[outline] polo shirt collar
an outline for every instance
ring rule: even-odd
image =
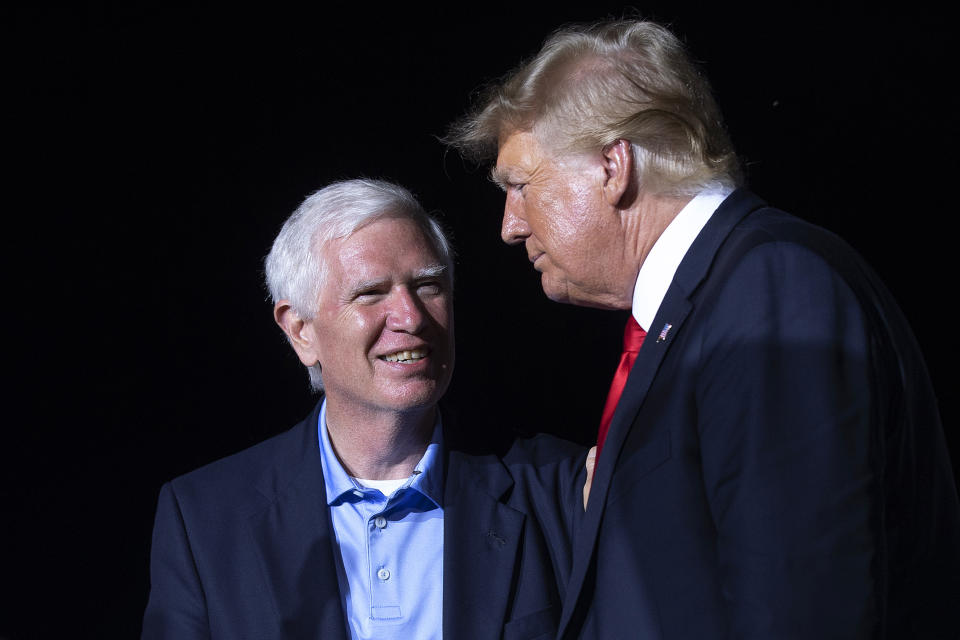
[[[409,488],[417,491],[442,508],[443,480],[443,466],[440,460],[442,453],[442,420],[438,409],[431,441],[422,457],[415,467],[414,472],[396,492]],[[354,480],[346,471],[334,452],[326,426],[326,399],[324,399],[319,413],[318,424],[318,437],[324,477],[327,504],[331,506],[341,501],[345,494],[361,494],[367,489]]]

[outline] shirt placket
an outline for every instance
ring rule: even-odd
[[[372,503],[373,512],[367,519],[366,525],[371,604],[371,620],[397,623],[403,616],[400,604],[399,573],[400,569],[395,546],[390,543],[390,537],[396,525],[389,520],[390,505],[385,500]]]

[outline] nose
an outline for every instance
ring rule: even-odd
[[[419,300],[415,294],[405,287],[399,287],[391,293],[387,314],[386,326],[389,330],[417,334],[422,330],[426,321],[426,314]]]
[[[515,245],[524,242],[531,232],[524,216],[522,197],[520,194],[511,189],[507,193],[501,229],[501,237],[504,242],[509,245]]]

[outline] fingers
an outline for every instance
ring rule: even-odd
[[[596,446],[590,448],[587,455],[585,465],[586,473],[586,477],[583,489],[583,507],[586,511],[590,490],[592,485],[592,481],[596,458]]]

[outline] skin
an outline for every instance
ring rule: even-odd
[[[592,479],[594,471],[596,458],[596,451],[597,447],[593,446],[589,450],[585,461],[586,477],[582,492],[583,500],[583,507],[586,511],[589,496],[592,485]]]
[[[541,273],[541,281],[545,294],[554,301],[608,309],[629,309],[632,303],[633,288],[641,265],[659,236],[689,199],[677,199],[644,193],[635,183],[633,154],[627,141],[619,140],[597,152],[562,156],[549,152],[530,131],[520,131],[507,135],[501,142],[493,178],[507,192],[500,237],[509,245],[523,244],[535,269]]]
[[[636,182],[633,155],[629,141],[618,140],[598,152],[563,156],[552,153],[530,131],[516,131],[502,137],[493,178],[506,193],[501,233],[503,241],[511,245],[523,244],[535,270],[541,273],[541,284],[546,295],[554,301],[607,309],[631,309],[634,288],[640,268],[658,238],[690,199],[646,193]],[[596,447],[590,450],[586,462],[587,475],[583,491],[583,505],[586,510],[592,482]]]
[[[407,218],[391,217],[378,220],[326,246],[322,256],[328,268],[326,283],[319,297],[315,316],[307,321],[297,316],[286,299],[276,302],[274,318],[288,336],[303,365],[321,363],[327,404],[327,426],[333,448],[350,474],[367,479],[393,479],[409,477],[430,441],[437,403],[449,384],[454,362],[453,339],[452,285],[443,263],[417,224]],[[423,350],[425,357],[409,362],[389,362],[383,357],[405,351]]]

